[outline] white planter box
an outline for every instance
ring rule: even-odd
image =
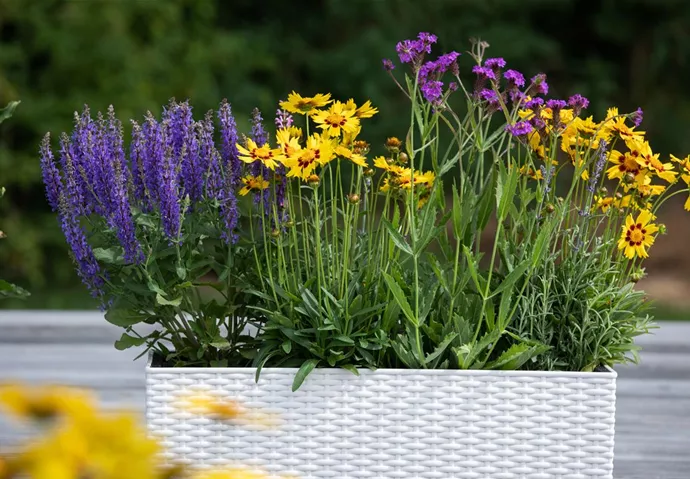
[[[612,370],[598,373],[431,370],[362,370],[360,377],[339,369],[315,369],[296,393],[290,391],[296,369],[265,368],[257,385],[252,368],[160,368],[149,365],[147,369],[147,422],[150,431],[162,439],[168,459],[204,466],[242,463],[281,475],[293,474],[301,478],[374,479],[404,478],[483,479],[612,478],[613,463],[616,373]],[[283,423],[279,429],[262,429],[216,422],[173,407],[178,393],[188,388],[204,388],[248,406],[279,413]]]

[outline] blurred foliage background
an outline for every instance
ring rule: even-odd
[[[381,110],[363,137],[377,143],[389,135],[405,135],[407,103],[381,67],[381,57],[395,58],[394,43],[426,30],[439,35],[439,51],[469,50],[471,36],[490,42],[490,55],[505,57],[510,66],[531,76],[543,70],[549,77],[552,96],[563,97],[578,92],[592,99],[591,113],[602,114],[609,105],[618,105],[622,111],[645,109],[645,126],[654,147],[663,154],[690,152],[690,1],[681,0],[290,0],[0,0],[0,105],[16,99],[23,101],[14,118],[0,130],[0,184],[7,186],[7,196],[0,206],[0,217],[8,237],[0,246],[0,276],[30,289],[34,295],[25,303],[4,303],[2,307],[71,308],[94,307],[73,272],[59,227],[44,198],[37,152],[40,139],[49,130],[54,137],[71,128],[73,112],[88,103],[93,110],[103,110],[113,103],[120,119],[140,118],[148,109],[157,114],[170,97],[190,99],[198,116],[227,96],[242,127],[246,125],[249,112],[257,105],[271,122],[278,101],[293,89],[306,94],[329,91],[341,98],[370,99]],[[670,255],[656,270],[663,271],[678,263]],[[690,230],[675,231],[676,243],[683,243]],[[469,76],[469,58],[464,58],[465,74]]]

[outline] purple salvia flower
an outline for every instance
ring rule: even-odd
[[[158,194],[161,220],[165,234],[173,244],[179,242],[180,224],[181,219],[180,208],[179,186],[178,179],[179,175],[178,166],[175,160],[172,147],[168,147],[163,157],[160,173],[159,186]],[[167,120],[164,120],[163,127],[170,127],[166,124]]]
[[[268,143],[268,135],[264,128],[263,123],[263,119],[260,110],[257,108],[255,108],[252,113],[252,120],[251,118],[252,125],[251,132],[251,136],[254,142],[259,146],[261,146]]]
[[[543,72],[533,77],[530,82],[532,82],[528,91],[528,94],[532,95],[536,94],[547,95],[549,90],[548,82],[547,84],[546,80],[546,76]]]
[[[224,227],[220,237],[228,244],[234,243],[238,240],[238,236],[235,232],[237,227],[239,216],[237,205],[237,201],[235,193],[236,187],[230,175],[226,174],[224,177],[224,183],[219,195],[220,215],[222,217]],[[221,161],[219,152],[214,149],[212,163],[217,164]]]
[[[47,133],[41,143],[40,147],[41,165],[43,180],[46,190],[46,196],[50,206],[53,211],[58,211],[60,200],[60,196],[62,189],[62,182],[59,171],[56,166],[50,143],[50,134]]]
[[[570,106],[574,111],[575,116],[578,116],[581,111],[589,106],[589,100],[581,95],[579,94],[575,94],[569,98],[568,102],[568,106]]]
[[[527,121],[521,121],[511,125],[506,125],[505,129],[512,135],[519,138],[524,138],[531,133],[532,133],[533,129],[532,125]]]
[[[602,173],[607,161],[607,149],[608,145],[606,141],[602,139],[599,144],[599,147],[597,153],[597,162],[596,160],[594,171],[590,179],[588,186],[588,190],[593,194],[596,190],[596,186]]]
[[[237,186],[240,180],[242,164],[239,158],[239,153],[237,149],[238,137],[236,122],[232,114],[231,105],[224,99],[217,114],[221,124],[221,137],[222,141],[221,150],[222,157],[224,162],[223,167],[230,176],[233,185]],[[268,141],[268,136],[257,131],[257,135]],[[254,129],[251,133],[254,134]]]
[[[293,123],[293,119],[292,115],[288,112],[282,109],[278,109],[276,112],[275,124],[278,129],[286,129],[291,127]]]
[[[512,69],[508,69],[503,75],[506,80],[508,85],[508,89],[511,90],[520,88],[524,87],[525,83],[525,79],[522,73]]]
[[[382,62],[384,69],[389,72],[395,69],[395,65],[393,63],[390,59],[383,59]]]
[[[212,118],[208,116],[203,120],[196,124],[197,135],[199,139],[199,153],[200,163],[204,170],[202,178],[205,180],[205,190],[207,198],[219,199],[221,198],[225,182],[225,174],[227,174],[227,168],[223,164],[223,160],[221,156],[216,150],[214,143],[213,136],[214,127]]]
[[[124,260],[129,263],[138,263],[143,261],[143,254],[140,245],[135,236],[135,227],[128,196],[128,170],[123,149],[122,126],[115,116],[114,110],[111,104],[108,111],[107,131],[105,135],[106,144],[104,149],[105,153],[103,161],[111,164],[107,171],[112,172],[110,180],[110,198],[109,202],[111,209],[107,218],[109,226],[114,230],[119,241],[124,250]]]
[[[79,218],[83,207],[83,200],[77,180],[77,172],[71,156],[71,150],[67,136],[63,134],[61,138],[61,149],[65,155],[63,159],[65,179],[65,187],[60,197],[59,216],[61,227],[71,251],[77,267],[77,271],[82,281],[91,292],[93,297],[102,297],[102,293],[103,280],[100,275],[100,268],[91,248],[88,243],[83,229],[80,224]]]
[[[638,108],[632,115],[631,118],[635,127],[639,127],[641,124],[643,120],[644,114],[643,110],[639,107]]]
[[[148,204],[145,180],[144,163],[144,154],[145,143],[142,128],[136,121],[132,120],[132,140],[130,146],[130,169],[132,174],[134,198],[136,202],[145,209]]]
[[[150,112],[148,112],[145,119],[142,129],[144,143],[143,156],[142,161],[146,190],[149,196],[149,206],[152,208],[159,200],[159,182],[160,172],[163,165],[165,150],[165,132],[163,128],[156,120]]]
[[[83,212],[87,215],[94,211],[100,211],[102,208],[99,200],[94,194],[94,186],[96,185],[98,172],[98,165],[94,155],[94,143],[96,135],[97,125],[91,118],[90,111],[87,105],[85,105],[81,115],[75,113],[75,128],[71,138],[71,145],[72,159],[77,176],[76,181],[84,200]]]

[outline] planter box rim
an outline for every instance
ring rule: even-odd
[[[605,366],[606,371],[596,372],[568,371],[515,370],[473,370],[451,369],[403,369],[383,368],[372,370],[365,368],[357,368],[360,376],[373,376],[380,374],[445,376],[480,376],[533,377],[553,377],[576,378],[583,377],[590,378],[613,379],[617,378],[617,372],[609,366]],[[153,352],[149,351],[146,367],[146,374],[173,374],[196,373],[219,374],[255,373],[256,367],[157,367],[152,366]],[[356,378],[351,372],[340,368],[315,368],[311,374],[347,375]],[[263,367],[261,374],[272,373],[296,374],[299,368],[291,367],[280,368],[270,367]]]

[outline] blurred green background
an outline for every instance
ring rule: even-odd
[[[34,292],[28,302],[5,302],[0,307],[65,308],[94,307],[73,272],[59,228],[44,199],[37,152],[40,139],[49,130],[55,136],[70,129],[73,112],[88,103],[93,110],[103,110],[113,103],[120,119],[139,118],[148,110],[158,113],[168,98],[190,99],[198,116],[227,96],[242,128],[252,108],[258,106],[270,122],[278,101],[293,89],[306,94],[328,91],[341,98],[370,99],[381,111],[363,135],[372,142],[382,142],[387,135],[404,135],[407,103],[381,68],[381,57],[395,58],[394,43],[426,30],[439,35],[439,51],[470,49],[469,37],[478,37],[491,43],[490,56],[504,56],[511,66],[531,76],[541,71],[548,73],[552,96],[563,97],[578,92],[592,99],[591,112],[601,115],[609,105],[618,105],[622,111],[645,109],[645,126],[654,147],[663,155],[690,153],[690,2],[683,0],[262,0],[0,0],[0,106],[13,99],[23,100],[14,118],[0,129],[0,182],[9,191],[0,206],[0,224],[9,237],[0,243],[0,275]],[[675,239],[657,247],[665,253],[649,267],[655,277],[673,281],[681,299],[687,300],[690,257],[684,243],[690,232],[689,215],[668,228]],[[469,58],[463,59],[464,75],[469,76]],[[651,286],[665,293],[668,284]]]

